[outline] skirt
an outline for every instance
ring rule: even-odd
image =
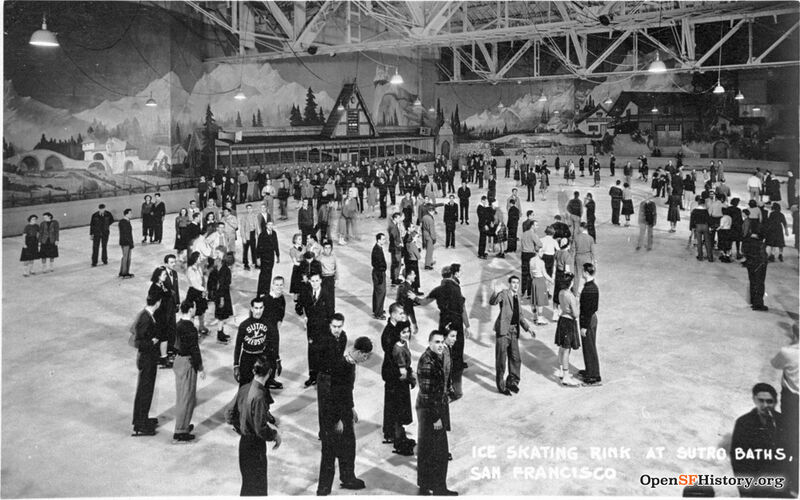
[[[623,200],[621,214],[624,215],[630,215],[634,214],[633,202],[629,199],[625,200]]]
[[[20,261],[30,261],[34,260],[39,257],[38,246],[37,241],[35,237],[30,238],[26,237],[25,241],[26,245],[21,252]]]
[[[548,305],[549,303],[547,292],[547,283],[545,277],[533,277],[531,285],[531,299],[533,307],[542,307]]]
[[[216,319],[223,320],[230,318],[233,314],[233,310],[230,292],[229,291],[226,293],[217,295],[214,300],[215,304],[215,309],[214,316]],[[220,302],[224,297],[224,305],[220,307]]]
[[[41,258],[57,258],[59,255],[58,248],[56,244],[51,242],[47,242],[40,245],[39,256]]]
[[[202,296],[202,292],[192,287],[188,288],[188,291],[185,299],[194,303],[196,307],[196,316],[202,316],[206,311],[208,307],[208,303],[206,299]]]
[[[555,344],[562,348],[573,349],[580,349],[580,340],[577,322],[572,318],[562,315],[559,319],[556,327],[555,338]]]
[[[671,205],[668,210],[667,219],[670,222],[679,222],[680,220],[680,214],[679,207],[675,205]]]
[[[290,280],[290,293],[297,294],[301,293],[303,280],[302,279],[302,274],[300,266],[295,265],[292,269],[291,279]]]

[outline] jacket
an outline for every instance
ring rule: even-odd
[[[496,336],[498,337],[519,335],[519,328],[512,328],[511,324],[513,313],[513,295],[510,290],[506,289],[492,294],[490,301],[491,305],[500,304],[500,311],[495,322],[494,329]],[[528,322],[523,318],[523,309],[520,303],[519,312],[519,327],[529,330]]]
[[[268,233],[264,230],[259,236],[257,244],[257,256],[263,261],[274,263],[276,258],[279,259],[280,257],[279,247],[277,239],[277,235],[275,231]]]
[[[101,215],[99,211],[92,215],[90,223],[90,236],[99,237],[103,236],[107,237],[110,231],[109,227],[114,221],[114,219],[110,212],[106,211]]]
[[[429,410],[433,421],[441,420],[445,430],[450,430],[449,403],[447,392],[447,384],[443,360],[429,348],[420,357],[417,368],[417,377],[419,390],[416,402],[416,408]]]
[[[384,254],[382,248],[377,244],[372,247],[371,261],[372,267],[373,272],[384,273],[386,272],[387,266]]]
[[[134,247],[131,223],[128,219],[123,218],[119,222],[118,226],[119,230],[119,246],[128,246],[132,248]]]
[[[40,232],[39,239],[40,243],[51,243],[56,244],[59,240],[59,222],[54,219],[48,222],[44,221],[40,223]]]
[[[446,225],[450,226],[454,226],[458,220],[458,205],[455,203],[449,203],[449,202],[444,205],[444,214],[443,218]]]

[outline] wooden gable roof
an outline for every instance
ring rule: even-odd
[[[355,99],[356,110],[364,114],[369,125],[369,133],[366,135],[360,134],[361,137],[378,137],[378,133],[368,108],[355,82],[344,85],[335,103],[321,132],[321,137],[330,139],[334,137],[337,129],[337,126],[341,124],[347,125],[347,119],[348,111],[354,111],[348,106],[353,96]]]

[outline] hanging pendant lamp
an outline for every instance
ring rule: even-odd
[[[45,16],[43,14],[41,29],[34,32],[31,37],[29,43],[32,45],[44,47],[58,47],[59,43],[55,35],[47,29],[46,20]]]

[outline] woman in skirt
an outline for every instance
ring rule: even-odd
[[[630,217],[634,212],[633,204],[632,199],[632,193],[630,187],[628,183],[624,183],[623,188],[623,198],[621,214],[625,216],[626,221],[625,227],[630,227]]]
[[[218,321],[217,343],[226,344],[230,341],[230,336],[225,334],[224,329],[226,324],[232,325],[235,328],[233,324],[233,309],[230,290],[232,278],[230,269],[233,265],[235,260],[233,252],[226,252],[224,247],[218,247],[215,251],[216,274],[214,298],[215,308],[214,316]]]
[[[293,265],[290,283],[290,293],[294,294],[295,301],[296,301],[301,291],[303,282],[302,278],[301,267],[305,250],[302,244],[302,236],[300,233],[296,233],[293,237],[293,245],[290,251],[290,257]]]
[[[57,244],[59,240],[59,225],[58,221],[54,220],[51,213],[45,212],[43,215],[43,221],[40,225],[40,230],[39,237],[40,243],[39,256],[42,261],[43,272],[52,272],[54,259],[59,256]],[[49,271],[47,268],[47,261],[48,257],[50,262]]]
[[[201,335],[207,335],[209,330],[204,327],[204,315],[208,307],[207,296],[207,291],[205,287],[201,256],[200,252],[194,251],[189,256],[187,264],[186,276],[189,286],[185,300],[195,303],[195,314],[198,318],[198,329]]]
[[[562,385],[567,386],[580,386],[579,382],[573,379],[569,371],[569,359],[571,350],[580,348],[580,336],[577,323],[578,311],[578,303],[576,298],[571,289],[573,277],[572,273],[568,273],[563,276],[565,287],[559,292],[560,296],[559,301],[561,306],[562,312],[557,324],[555,335],[555,343],[559,348],[558,358],[560,363],[559,376]]]
[[[539,195],[541,198],[541,200],[546,200],[545,195],[547,191],[550,184],[549,179],[550,170],[546,165],[542,165],[540,169],[539,182]]]
[[[785,245],[784,233],[787,237],[789,235],[788,226],[785,216],[781,211],[780,203],[774,202],[771,207],[771,211],[764,225],[765,239],[765,243],[769,250],[769,262],[775,262],[775,249],[777,248],[779,253],[778,258],[782,263],[783,259],[783,249]]]
[[[508,232],[507,227],[504,221],[504,215],[501,209],[498,206],[495,210],[495,217],[494,221],[495,229],[495,235],[494,242],[499,245],[499,251],[496,256],[500,258],[505,258],[505,249],[508,238]]]
[[[532,311],[534,315],[534,322],[538,325],[546,325],[547,323],[543,315],[543,307],[549,304],[548,293],[548,283],[553,283],[553,277],[547,273],[546,266],[542,258],[545,250],[540,246],[537,251],[530,260],[530,272],[532,280],[531,285],[531,301]]]
[[[553,302],[554,316],[559,311],[560,303],[560,299],[559,294],[560,290],[564,288],[565,275],[571,271],[571,264],[574,260],[570,251],[569,239],[564,238],[559,239],[559,249],[555,254],[555,272],[553,296]]]
[[[679,220],[680,222],[680,208],[682,200],[682,194],[673,191],[670,195],[668,201],[669,208],[668,209],[667,219],[670,224],[670,228],[669,232],[673,233],[676,232],[676,225]]]
[[[21,254],[20,261],[23,262],[23,276],[27,277],[33,273],[33,265],[34,261],[39,255],[39,240],[40,228],[38,224],[38,216],[32,215],[28,217],[28,223],[25,227],[23,232],[24,244]]]

